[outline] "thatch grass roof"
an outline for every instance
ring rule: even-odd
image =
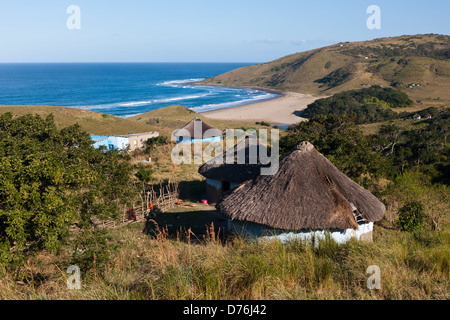
[[[177,130],[174,134],[174,136],[186,136],[186,133],[189,133],[191,139],[200,139],[213,137],[218,136],[222,136],[222,131],[204,122],[200,118],[196,118],[191,121],[181,128]],[[196,125],[202,130],[197,130],[197,133],[194,129]]]
[[[259,143],[257,137],[249,137],[247,136],[233,147],[207,162],[199,168],[198,172],[206,178],[220,181],[224,181],[237,183],[241,183],[254,178],[260,174],[262,165],[260,161],[259,154],[263,154],[267,155],[267,148],[263,145]],[[251,159],[250,154],[251,148],[257,151],[257,156],[255,159]],[[232,154],[233,161],[227,161],[227,154]],[[238,160],[239,153],[243,155],[241,163]]]
[[[271,176],[259,176],[252,180],[246,182],[231,192],[216,205],[219,212],[232,220],[236,220],[252,222],[283,230],[348,229],[358,229],[354,215],[360,216],[367,221],[373,222],[381,220],[385,212],[385,206],[375,196],[342,173],[327,159],[316,150],[313,145],[307,142],[303,142],[291,151],[280,160],[279,169],[277,173]],[[354,213],[352,205],[358,210]]]

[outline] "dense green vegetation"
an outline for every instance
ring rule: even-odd
[[[74,223],[83,230],[92,226],[92,218],[109,218],[118,216],[120,205],[128,201],[135,193],[130,179],[132,167],[128,161],[128,156],[117,152],[102,153],[92,147],[90,136],[76,125],[58,130],[51,115],[45,118],[29,115],[14,117],[10,112],[0,116],[0,263],[9,263],[20,260],[27,252],[44,249],[57,250],[69,235],[69,229]]]
[[[425,119],[412,122],[414,113],[406,112],[396,113],[391,108],[411,107],[413,103],[405,93],[389,88],[383,88],[379,86],[373,86],[369,88],[338,93],[331,97],[318,100],[309,106],[303,116],[310,117],[310,121],[291,126],[287,135],[283,136],[280,143],[282,154],[303,140],[309,141],[342,171],[354,180],[373,191],[388,204],[394,206],[393,211],[398,213],[391,218],[394,227],[406,231],[418,230],[424,225],[433,230],[442,229],[443,218],[449,214],[450,154],[450,145],[448,140],[450,129],[450,109],[430,107],[416,112]],[[358,125],[381,122],[376,132],[371,134],[364,134]],[[389,181],[387,187],[379,182]]]
[[[368,88],[343,92],[328,98],[318,100],[308,106],[303,115],[307,117],[311,117],[310,122],[298,124],[290,128],[291,134],[283,138],[285,150],[301,140],[309,140],[317,145],[331,161],[341,167],[350,176],[355,179],[361,179],[361,175],[370,174],[376,177],[384,177],[391,180],[398,174],[410,169],[419,169],[436,181],[448,184],[450,180],[450,147],[448,141],[450,122],[450,109],[430,107],[417,112],[406,112],[396,113],[391,108],[411,107],[413,103],[406,94],[395,89],[373,86]],[[381,122],[377,134],[365,135],[357,128],[359,124],[373,123]],[[408,126],[403,120],[411,120],[416,113],[425,119]]]
[[[408,129],[396,124],[390,124],[382,125],[378,134],[374,135],[375,143],[373,146],[377,152],[381,153],[384,157],[388,159],[396,172],[403,172],[408,169],[417,168],[424,172],[429,176],[437,181],[449,184],[450,180],[450,148],[448,139],[450,126],[449,108],[447,112],[441,115],[441,118],[433,118],[418,126]]]
[[[406,231],[415,231],[425,226],[430,230],[442,230],[449,214],[450,174],[450,145],[448,139],[450,130],[450,108],[439,111],[434,108],[428,108],[422,113],[433,115],[430,119],[420,121],[411,126],[403,124],[403,120],[379,125],[379,130],[373,134],[364,134],[358,125],[354,113],[327,116],[319,115],[309,120],[290,127],[287,134],[280,140],[281,152],[285,153],[301,141],[309,141],[342,171],[354,180],[369,188],[388,205],[393,207],[389,211],[390,217],[386,218],[396,228]]]
[[[424,210],[423,206],[420,202],[416,201],[412,201],[401,207],[399,211],[398,224],[402,231],[412,231],[420,229],[422,227],[424,218]]]
[[[286,152],[301,141],[309,141],[313,144],[336,165],[348,175],[356,180],[367,174],[377,177],[393,178],[409,169],[419,169],[437,181],[449,184],[450,152],[450,147],[448,139],[450,126],[449,112],[447,108],[447,112],[441,114],[439,118],[433,118],[416,127],[408,128],[395,124],[389,124],[381,125],[379,132],[372,135],[365,135],[355,123],[354,117],[346,115],[316,116],[308,122],[304,122],[291,126],[288,131],[289,133],[281,139],[281,151]]]
[[[427,43],[421,43],[414,46],[407,42],[413,39],[420,39],[420,36],[411,37],[402,39],[404,43],[392,43],[388,45],[383,43],[372,46],[358,46],[344,50],[343,53],[347,55],[355,57],[362,56],[371,56],[373,55],[379,58],[402,56],[409,56],[430,57],[443,60],[450,59],[450,51],[448,48],[450,41],[448,37],[444,36],[437,36],[435,44],[431,42]]]
[[[351,71],[347,68],[339,68],[326,76],[313,82],[318,83],[325,85],[329,88],[332,88],[338,86],[342,84],[348,80],[351,74]],[[328,69],[328,68],[326,66],[325,64],[325,68]]]
[[[386,171],[389,167],[388,161],[373,149],[373,138],[364,135],[349,117],[335,116],[322,116],[316,117],[307,122],[302,122],[289,128],[287,135],[281,137],[280,146],[280,151],[282,155],[298,144],[303,141],[309,141],[334,164],[346,174],[353,179],[361,183],[366,182],[366,184],[372,181],[370,177],[378,178],[386,175]]]
[[[303,116],[310,118],[321,115],[349,115],[354,116],[357,124],[376,122],[398,118],[398,114],[391,110],[391,108],[411,107],[413,103],[405,93],[391,88],[385,88],[378,86],[371,86],[373,87],[342,92],[330,97],[324,99],[320,99],[309,105],[303,114]]]

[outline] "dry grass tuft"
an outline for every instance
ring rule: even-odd
[[[20,270],[22,277],[19,281],[16,273],[0,267],[0,299],[228,299],[450,299],[450,238],[448,233],[426,233],[418,234],[402,233],[377,227],[375,231],[375,242],[371,244],[352,242],[345,245],[337,245],[329,240],[317,248],[298,242],[285,245],[278,241],[260,243],[248,242],[238,237],[226,242],[211,224],[203,238],[197,237],[188,229],[176,239],[170,236],[167,227],[158,226],[156,235],[151,237],[142,233],[143,224],[134,224],[123,228],[110,231],[116,250],[111,249],[111,259],[106,262],[104,274],[95,276],[91,271],[82,274],[82,290],[68,290],[65,284],[68,276],[65,272],[68,255],[55,256],[44,254],[31,258],[26,266]],[[382,290],[369,290],[366,285],[368,277],[366,270],[369,265],[378,265],[381,270]]]

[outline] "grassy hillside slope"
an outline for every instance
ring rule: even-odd
[[[90,111],[72,108],[49,106],[0,106],[0,114],[10,112],[15,115],[33,114],[37,114],[44,117],[50,114],[54,115],[55,122],[59,129],[65,127],[78,123],[81,127],[84,130],[91,134],[124,134],[146,132],[153,131],[151,126],[122,118]]]
[[[220,120],[216,120],[205,117],[183,106],[175,105],[151,111],[127,119],[130,121],[134,121],[139,124],[143,125],[144,124],[149,125],[154,131],[158,131],[163,135],[170,137],[173,131],[184,126],[187,123],[197,117],[209,124],[222,130],[229,128],[249,128],[249,124],[244,122]],[[251,125],[252,128],[268,128],[258,125]]]
[[[209,124],[223,130],[230,128],[248,128],[248,123],[232,121],[213,120],[205,117],[183,106],[176,105],[163,108],[125,119],[110,115],[79,109],[63,107],[47,106],[4,106],[0,105],[0,114],[10,112],[15,115],[34,114],[45,116],[53,113],[57,127],[61,128],[78,123],[82,129],[92,134],[124,134],[157,131],[164,135],[170,137],[173,131],[183,126],[190,121],[197,117],[203,120]],[[252,125],[251,128],[268,128],[260,125]]]
[[[377,39],[369,41],[341,43],[318,49],[294,54],[267,63],[245,67],[205,80],[202,84],[233,86],[248,86],[306,93],[314,95],[331,95],[338,92],[376,85],[390,86],[395,87],[405,92],[419,104],[424,103],[428,105],[446,105],[450,100],[450,36],[429,34],[425,35],[403,36]],[[420,84],[420,86],[408,87],[412,84]]]
[[[176,105],[163,108],[125,119],[113,116],[90,111],[72,108],[47,106],[0,106],[0,114],[8,112],[18,116],[26,114],[37,114],[44,117],[52,113],[58,128],[63,128],[78,123],[82,129],[91,134],[122,134],[157,131],[163,136],[170,137],[174,131],[197,117],[209,124],[223,130],[230,128],[234,129],[241,128],[269,129],[269,127],[260,125],[253,125],[244,122],[213,120],[205,117],[183,106]],[[181,180],[200,180],[204,178],[197,173],[198,165],[174,166],[171,160],[171,148],[174,147],[170,144],[162,147],[152,153],[152,162],[151,166],[155,170],[154,177],[159,180],[165,180],[169,177]],[[134,160],[147,160],[149,155],[135,155]]]

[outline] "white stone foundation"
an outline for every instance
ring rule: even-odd
[[[341,244],[345,243],[354,238],[359,241],[365,241],[372,242],[373,222],[363,223],[358,223],[359,228],[356,230],[352,229],[340,230],[303,230],[288,232],[283,232],[282,230],[272,229],[268,227],[254,223],[235,221],[229,221],[228,226],[230,230],[246,238],[253,238],[259,241],[278,240],[284,243],[287,243],[294,240],[298,240],[304,242],[318,241],[319,239],[324,240],[329,236],[337,243]]]

